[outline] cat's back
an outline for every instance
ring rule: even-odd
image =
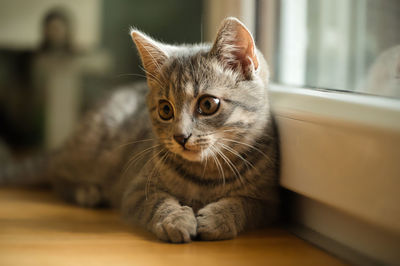
[[[145,102],[146,93],[148,91],[146,82],[139,82],[117,88],[103,97],[90,111],[86,113],[72,137],[66,144],[67,146],[76,139],[84,140],[91,143],[93,148],[95,143],[100,141],[107,145],[107,140],[116,139],[122,140],[127,135],[134,137],[132,130],[137,124],[145,125],[144,121],[139,120],[143,117],[147,116],[147,110]]]
[[[146,83],[141,82],[119,88],[107,95],[100,101],[84,117],[73,134],[59,150],[51,164],[51,171],[53,175],[57,176],[61,173],[63,177],[88,181],[93,180],[99,181],[112,176],[118,176],[117,170],[123,165],[127,156],[127,147],[131,151],[133,142],[139,139],[149,138],[152,133],[145,101],[146,92],[148,91]]]
[[[144,110],[145,108],[145,97],[148,90],[146,82],[136,82],[116,89],[104,97],[98,104],[94,109],[94,112],[97,112],[99,116],[98,119],[103,120],[104,125],[111,128],[116,127],[123,121],[129,119],[133,115]]]

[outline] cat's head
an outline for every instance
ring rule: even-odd
[[[242,23],[235,18],[228,18],[223,21],[213,45],[208,44],[173,46],[158,42],[136,29],[132,29],[131,34],[139,52],[147,77],[147,82],[150,89],[147,102],[154,129],[159,139],[168,150],[190,161],[203,161],[215,155],[231,157],[241,149],[245,149],[257,136],[261,134],[269,118],[266,90],[269,72],[265,61],[256,48],[252,35]]]

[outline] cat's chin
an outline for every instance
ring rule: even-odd
[[[189,161],[198,162],[202,161],[202,155],[201,151],[183,150],[179,153],[180,155],[180,156]]]

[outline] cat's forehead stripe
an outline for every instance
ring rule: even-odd
[[[183,94],[182,87],[182,73],[181,75],[182,69],[182,65],[177,63],[172,71],[173,71],[173,74],[171,76],[171,81],[174,85],[173,86],[173,91],[174,97],[177,101],[178,100],[182,99]]]
[[[191,75],[193,83],[193,97],[195,97],[196,98],[199,94],[199,83],[200,75],[199,71],[196,71],[196,69],[200,64],[201,62],[198,60],[202,58],[201,57],[197,58],[193,57],[190,62],[191,66]]]
[[[184,89],[186,93],[186,98],[189,99],[194,97],[194,87],[193,82],[189,81],[185,83],[183,88],[181,89]]]
[[[180,58],[173,60],[165,72],[166,81],[168,82],[168,86],[164,87],[163,94],[168,98],[173,98],[176,100],[183,100],[187,97],[196,97],[199,93],[198,83],[198,79],[194,73],[194,68],[192,60],[191,61]]]

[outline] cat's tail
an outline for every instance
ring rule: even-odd
[[[32,157],[19,161],[4,163],[4,165],[0,165],[0,185],[18,185],[25,186],[36,185],[40,185],[49,183],[48,174],[48,163],[50,158],[50,154],[42,154]]]

